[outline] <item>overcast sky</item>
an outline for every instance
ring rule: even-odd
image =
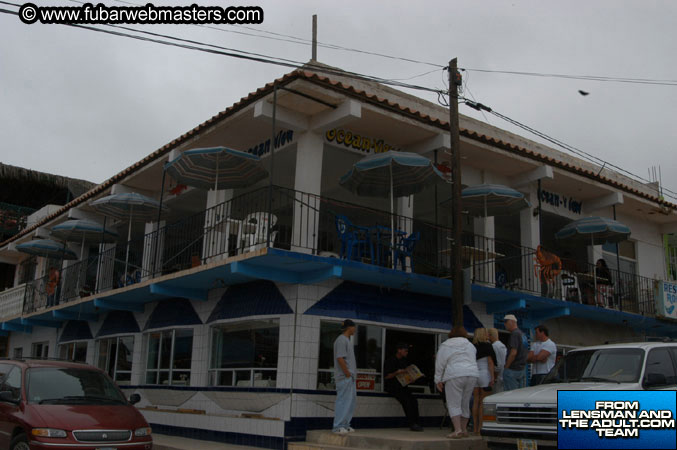
[[[106,179],[291,69],[129,39],[61,25],[23,24],[16,15],[0,14],[0,162],[101,183]],[[311,14],[319,15],[319,42],[445,65],[454,56],[462,68],[666,80],[677,80],[677,2],[645,0],[525,1],[454,0],[434,1],[266,1],[234,3],[199,1],[161,2],[176,5],[201,4],[260,5],[266,14],[262,25],[201,27],[193,25],[129,26],[221,46],[306,62],[311,56],[310,46],[270,39],[263,31],[311,39]],[[503,114],[646,178],[650,166],[661,166],[664,186],[677,192],[675,144],[677,140],[677,85],[667,86],[483,73],[471,70],[465,73],[467,95]],[[443,89],[443,72],[436,67],[339,50],[319,48],[318,60],[344,69],[390,79],[403,79],[436,70],[407,82]],[[485,117],[464,105],[460,112],[534,139],[493,115]],[[34,1],[40,5],[77,5],[77,1]],[[107,6],[123,6],[131,2],[105,0]],[[15,10],[19,8],[0,4],[0,9]],[[417,94],[436,102],[435,95]]]

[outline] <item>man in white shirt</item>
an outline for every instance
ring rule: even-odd
[[[494,328],[489,328],[489,337],[496,355],[497,363],[495,367],[495,379],[494,388],[492,393],[498,393],[503,391],[503,373],[507,352],[507,348],[499,339],[498,329]]]
[[[527,357],[527,361],[532,363],[532,376],[530,382],[530,386],[539,385],[555,364],[557,352],[556,344],[549,338],[549,331],[544,325],[540,325],[535,328],[535,340],[532,344],[531,349]]]

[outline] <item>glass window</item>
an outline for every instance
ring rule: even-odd
[[[664,385],[673,385],[677,384],[677,376],[673,362],[669,352],[668,348],[658,348],[650,351],[647,358],[644,381],[649,381],[649,377],[658,377],[664,379],[664,382],[659,383],[655,379],[651,380],[655,386]]]
[[[78,362],[86,362],[87,350],[87,341],[81,341],[79,342],[72,342],[67,344],[63,344],[59,345],[59,358]]]
[[[37,358],[48,358],[49,346],[48,342],[41,342],[39,343],[33,343],[32,346],[31,356]]]
[[[13,348],[13,358],[16,359],[22,359],[23,355],[23,347]]]
[[[164,384],[189,385],[192,353],[193,329],[176,329],[150,333],[148,337],[148,347],[146,371],[146,384]],[[131,368],[131,351],[129,360]]]
[[[21,397],[21,369],[18,367],[13,367],[10,371],[2,383],[2,385],[0,388],[1,391],[8,391],[12,393],[12,397],[11,398],[18,401]]]
[[[644,358],[644,351],[636,348],[612,348],[608,349],[569,351],[556,365],[544,379],[544,383],[550,383],[610,380],[614,382],[638,382]]]
[[[0,382],[2,381],[12,368],[16,367],[15,366],[10,364],[0,364]]]
[[[212,339],[210,371],[210,384],[215,385],[221,385],[247,387],[276,387],[276,381],[279,344],[279,319],[260,320],[223,324],[219,324],[212,328]]]
[[[357,389],[367,391],[381,391],[381,384],[383,337],[383,327],[368,325],[361,325],[357,327],[357,332],[353,342],[355,343],[355,352],[357,368]]]
[[[97,367],[105,371],[119,384],[129,384],[131,380],[132,362],[134,339],[133,335],[113,338],[98,340],[98,352]]]
[[[81,368],[32,368],[27,371],[27,394],[29,402],[34,403],[72,405],[106,405],[127,404],[123,395],[107,377],[98,371]]]
[[[334,365],[333,354],[333,345],[335,340],[341,333],[341,323],[337,322],[330,322],[322,321],[320,324],[320,331],[318,371],[318,389],[323,389],[334,390],[335,386],[333,378],[333,369]]]

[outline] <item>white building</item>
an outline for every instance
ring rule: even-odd
[[[333,414],[332,347],[341,319],[350,318],[359,323],[355,342],[360,382],[355,427],[397,426],[405,423],[400,406],[382,390],[382,361],[399,340],[413,344],[410,359],[429,375],[437,346],[451,326],[450,186],[444,181],[410,197],[395,199],[396,227],[404,236],[419,235],[405,268],[390,269],[388,241],[376,232],[391,227],[390,200],[354,195],[339,185],[339,178],[367,154],[394,149],[418,153],[444,166],[449,157],[448,110],[383,85],[301,68],[276,81],[277,101],[274,106],[272,82],[86,193],[0,245],[0,260],[16,265],[15,287],[0,293],[0,321],[9,338],[10,357],[51,356],[79,359],[107,370],[126,391],[142,395],[141,410],[157,432],[275,448],[303,438],[307,429],[330,427]],[[470,284],[470,300],[463,317],[467,328],[501,326],[500,316],[508,312],[516,314],[524,331],[544,322],[561,348],[677,334],[677,326],[656,316],[655,289],[658,280],[670,280],[668,235],[677,229],[676,206],[658,198],[655,188],[478,121],[461,116],[462,184],[469,186],[492,182],[520,190],[533,206],[511,216],[464,218],[464,263]],[[55,306],[48,306],[48,268],[62,262],[27,256],[15,248],[72,217],[105,221],[90,203],[111,193],[137,192],[162,201],[170,210],[161,214],[159,235],[156,222],[133,221],[130,242],[126,242],[127,221],[106,223],[122,236],[116,244],[68,243],[79,259],[63,262]],[[271,147],[275,147],[272,177],[247,188],[223,190],[184,189],[167,175],[162,189],[164,164],[185,150],[222,146],[259,155],[270,170]],[[633,230],[629,240],[617,246],[561,243],[553,235],[568,222],[588,216],[615,217]],[[544,286],[536,274],[535,252],[539,244],[560,258],[565,270]],[[442,404],[424,379],[418,386],[423,423],[440,423]],[[357,244],[353,261],[344,257],[337,223],[344,216],[365,244]],[[611,283],[595,288],[587,275],[600,257],[612,268]],[[247,221],[272,214],[271,247],[267,246],[267,233]],[[607,308],[584,304],[594,297],[605,299]],[[276,119],[276,137],[271,144],[272,117]],[[125,266],[132,268],[129,284],[125,282]],[[564,285],[562,276],[568,273],[572,284]]]

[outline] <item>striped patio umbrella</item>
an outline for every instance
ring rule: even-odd
[[[246,187],[268,177],[268,172],[262,165],[258,156],[224,147],[215,147],[187,150],[171,161],[165,164],[165,169],[177,182],[202,189],[230,189]]]
[[[462,190],[462,204],[463,210],[468,211],[471,215],[488,217],[489,216],[506,215],[514,213],[531,206],[531,205],[521,192],[506,186],[495,184],[480,184],[482,185],[471,186]]]
[[[600,245],[606,242],[615,243],[626,240],[630,236],[631,232],[629,227],[617,221],[611,219],[600,217],[587,217],[575,221],[568,224],[555,234],[556,239],[576,240],[583,243],[590,243],[590,245]]]
[[[437,181],[444,180],[444,176],[429,159],[421,155],[407,152],[388,151],[383,153],[372,154],[355,163],[350,171],[340,178],[339,184],[357,195],[364,196],[390,198],[391,214],[391,243],[393,266],[394,264],[394,210],[394,197],[408,196],[420,192],[427,186]]]
[[[615,220],[601,217],[594,216],[580,219],[568,224],[555,234],[555,238],[559,240],[566,240],[583,244],[598,245],[604,244],[605,242],[616,243],[626,240],[630,236],[631,232],[629,227]],[[596,270],[593,270],[594,286],[595,292],[597,292],[597,277]]]
[[[16,245],[16,249],[21,252],[37,256],[70,260],[77,259],[77,255],[72,250],[65,248],[64,244],[50,239],[39,239]]]
[[[161,206],[159,202],[141,194],[132,192],[133,193],[120,193],[107,196],[92,202],[91,205],[100,213],[119,220],[129,220],[125,262],[125,275],[127,271],[129,251],[129,242],[131,238],[131,230],[132,220],[143,220],[148,221],[157,217],[158,209],[167,210],[166,206]]]

